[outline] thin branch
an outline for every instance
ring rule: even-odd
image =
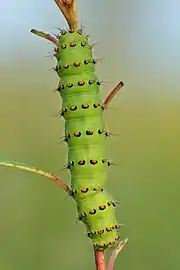
[[[113,270],[114,268],[115,261],[119,253],[123,248],[128,241],[128,239],[124,239],[126,240],[121,241],[118,245],[116,249],[113,251],[111,256],[109,260],[107,270]]]
[[[76,5],[76,0],[54,0],[57,5],[67,21],[70,29],[77,29],[78,27],[78,15]]]
[[[67,192],[69,193],[70,192],[70,188],[56,175],[54,175],[48,172],[45,172],[36,168],[32,167],[28,167],[28,166],[15,163],[1,162],[0,161],[0,166],[8,167],[12,168],[16,168],[21,170],[31,172],[39,175],[44,176],[52,180]]]
[[[94,248],[95,260],[96,266],[96,270],[106,270],[106,264],[105,255],[103,251],[96,251]]]
[[[58,41],[58,39],[57,39],[53,36],[49,34],[47,34],[41,31],[35,29],[31,29],[31,33],[32,33],[41,37],[48,40],[49,41],[57,45]]]
[[[111,101],[119,91],[124,85],[124,84],[121,80],[121,82],[116,85],[116,86],[111,92],[105,100],[104,102],[104,106],[107,107]]]

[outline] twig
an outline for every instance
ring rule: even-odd
[[[114,268],[115,261],[119,253],[123,248],[128,241],[128,239],[124,239],[126,240],[121,241],[118,245],[116,249],[113,251],[111,256],[109,260],[107,270],[113,270]]]
[[[54,0],[57,5],[63,14],[67,21],[70,29],[77,29],[78,27],[78,16],[76,6],[76,0]]]
[[[0,166],[15,168],[25,171],[31,172],[39,175],[44,176],[52,180],[67,192],[69,193],[70,192],[70,188],[56,175],[54,175],[48,172],[44,172],[43,170],[36,169],[38,168],[30,167],[28,166],[15,163],[0,162]]]
[[[48,40],[53,43],[57,45],[58,41],[58,39],[57,39],[53,36],[49,34],[47,34],[41,31],[35,29],[31,29],[31,33],[35,34],[43,38]]]
[[[117,84],[115,88],[113,89],[105,100],[104,103],[104,105],[106,108],[114,97],[124,85],[124,84],[121,80],[121,82]]]
[[[106,264],[105,255],[103,251],[96,251],[94,248],[95,260],[96,266],[96,270],[106,270]]]

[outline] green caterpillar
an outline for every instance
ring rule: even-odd
[[[79,30],[70,29],[69,31],[62,31],[58,42],[55,56],[57,60],[56,71],[60,78],[58,90],[62,98],[62,115],[65,120],[65,140],[68,145],[68,163],[67,167],[71,173],[71,186],[72,190],[71,194],[74,198],[77,204],[77,208],[79,215],[79,219],[87,226],[87,234],[92,240],[94,247],[99,250],[111,247],[119,237],[117,229],[119,228],[115,216],[115,203],[110,195],[104,189],[104,184],[107,179],[107,168],[110,164],[107,159],[105,148],[106,137],[108,134],[105,129],[105,125],[103,117],[104,106],[100,94],[100,83],[95,73],[95,61],[92,55],[92,49],[86,36]]]

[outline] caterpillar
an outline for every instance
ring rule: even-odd
[[[105,100],[103,103],[100,90],[101,86],[101,82],[95,72],[96,60],[93,56],[92,50],[92,46],[89,41],[89,37],[78,26],[78,22],[76,16],[71,16],[71,10],[68,14],[68,1],[62,1],[54,0],[61,10],[68,22],[69,26],[69,30],[62,30],[55,36],[33,29],[32,28],[31,32],[50,41],[56,45],[54,53],[57,63],[54,69],[60,78],[57,90],[62,99],[62,108],[58,114],[64,118],[65,124],[65,131],[64,140],[67,144],[68,150],[68,161],[66,167],[70,172],[71,176],[71,186],[70,188],[62,182],[60,178],[49,173],[20,164],[0,162],[1,166],[13,167],[32,172],[48,177],[63,187],[75,201],[77,205],[78,220],[85,224],[87,231],[87,235],[92,241],[95,251],[103,251],[116,245],[120,240],[119,234],[120,224],[116,221],[115,211],[116,203],[104,187],[107,180],[107,172],[108,168],[111,164],[107,157],[106,148],[106,139],[111,135],[106,129],[104,118],[104,113],[110,101],[123,86],[123,82],[120,82]],[[126,242],[121,242],[121,248]],[[75,9],[73,14],[77,15]]]
[[[107,133],[103,116],[105,108],[100,93],[100,89],[101,83],[95,73],[95,69],[96,61],[93,57],[91,45],[89,43],[88,36],[83,33],[82,29],[76,28],[69,28],[67,31],[63,30],[58,34],[54,56],[56,57],[57,63],[55,70],[60,78],[59,84],[57,89],[62,99],[62,108],[60,114],[65,120],[65,141],[68,146],[68,162],[66,168],[70,170],[71,176],[71,189],[70,194],[75,200],[77,204],[78,219],[86,225],[87,229],[87,236],[91,239],[96,250],[104,250],[114,245],[119,239],[118,230],[120,226],[117,222],[115,215],[115,208],[116,204],[108,192],[104,189],[104,185],[107,179],[107,167],[111,165],[107,158],[105,146]],[[38,33],[33,28],[32,33]]]
[[[105,148],[105,141],[107,134],[103,117],[104,107],[100,94],[100,82],[95,73],[95,61],[92,55],[92,49],[89,43],[87,36],[83,33],[81,29],[69,29],[69,31],[62,31],[58,41],[55,56],[57,60],[56,71],[60,78],[59,86],[57,90],[60,94],[62,98],[62,115],[65,120],[65,140],[68,146],[68,163],[67,167],[70,171],[71,175],[71,194],[74,198],[77,204],[77,208],[79,216],[79,220],[83,222],[87,228],[87,234],[92,240],[94,247],[98,249],[105,249],[112,246],[119,238],[117,231],[119,227],[115,217],[115,203],[111,197],[104,188],[104,184],[107,179],[107,168],[110,164],[107,158]]]

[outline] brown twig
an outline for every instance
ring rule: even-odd
[[[54,175],[48,172],[44,172],[43,170],[36,169],[38,168],[31,167],[24,165],[23,165],[16,163],[0,162],[0,166],[8,167],[12,168],[16,168],[21,170],[31,172],[39,175],[44,176],[52,180],[67,192],[69,193],[70,192],[70,188],[66,185],[62,179],[56,175]]]
[[[57,5],[63,14],[67,21],[70,29],[77,29],[78,27],[78,16],[76,6],[76,0],[54,0]]]
[[[111,256],[109,260],[107,270],[113,270],[114,268],[115,261],[119,253],[123,248],[128,241],[128,239],[124,239],[126,240],[121,241],[118,245],[116,249],[113,251]]]
[[[105,255],[103,251],[96,251],[94,248],[95,260],[96,266],[96,270],[106,270],[106,264]]]
[[[41,31],[35,29],[31,29],[31,33],[35,34],[43,38],[48,40],[53,43],[57,45],[58,41],[59,40],[55,37],[49,34],[47,34]]]
[[[113,89],[105,100],[104,103],[104,105],[106,108],[114,97],[124,85],[124,84],[121,80],[121,82],[117,84],[115,88]]]

